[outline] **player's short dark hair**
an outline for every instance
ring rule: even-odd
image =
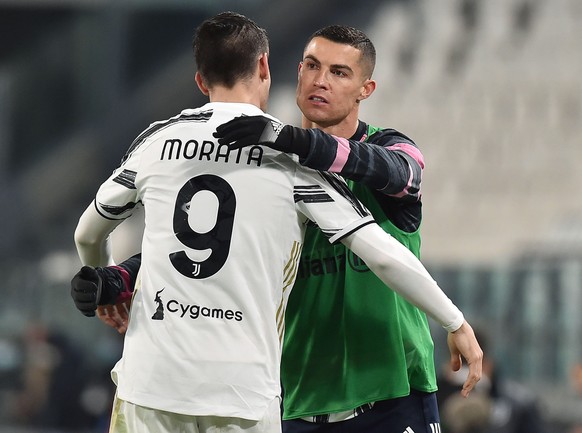
[[[370,79],[375,68],[376,58],[376,51],[374,45],[365,33],[355,28],[342,25],[330,25],[314,32],[307,41],[306,46],[316,37],[321,37],[337,43],[349,45],[359,50],[361,54],[362,67]]]
[[[223,85],[231,89],[237,81],[250,77],[254,71],[257,61],[261,55],[269,52],[269,41],[266,31],[260,27],[253,21],[243,15],[229,11],[221,13],[202,22],[196,30],[192,45],[198,70],[207,86]]]

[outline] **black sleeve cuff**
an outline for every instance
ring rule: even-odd
[[[99,267],[95,268],[101,279],[101,295],[97,305],[112,305],[116,303],[120,294],[124,289],[124,281],[119,270],[114,267]]]
[[[136,278],[140,268],[141,264],[141,253],[138,253],[118,265],[120,267],[127,271],[130,280],[128,289],[132,291],[134,290]]]
[[[308,130],[294,127],[286,124],[282,129],[276,141],[277,148],[278,148],[287,153],[293,153],[299,156],[300,160],[305,159],[309,153],[311,142]]]

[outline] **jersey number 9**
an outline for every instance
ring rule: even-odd
[[[222,268],[228,257],[232,235],[236,203],[236,199],[233,188],[223,179],[214,175],[205,174],[192,178],[183,185],[178,194],[175,205],[173,220],[174,233],[180,242],[187,247],[196,250],[211,250],[211,254],[204,260],[200,261],[191,260],[183,250],[169,254],[169,259],[176,270],[188,278],[199,279],[210,277]],[[200,234],[191,228],[188,218],[192,199],[199,191],[209,191],[215,195],[218,201],[218,207],[215,225],[208,231]]]

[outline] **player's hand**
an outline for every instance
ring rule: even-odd
[[[482,374],[482,370],[483,352],[476,338],[472,327],[465,321],[458,330],[448,333],[447,340],[451,356],[450,361],[450,365],[453,371],[459,371],[462,365],[463,357],[467,363],[469,371],[461,392],[462,397],[467,397],[480,379]]]
[[[94,268],[87,266],[83,266],[79,272],[75,275],[71,281],[71,295],[76,306],[85,316],[90,317],[95,316],[95,311],[101,298],[102,282],[101,278],[98,273]]]
[[[118,333],[123,334],[127,331],[128,320],[129,316],[129,311],[131,303],[131,298],[114,305],[109,305],[99,306],[97,309],[97,317],[106,324],[116,329]]]
[[[287,140],[278,140],[280,134],[285,125],[281,123],[261,115],[255,116],[241,116],[219,126],[213,135],[221,145],[227,144],[230,150],[233,150],[252,145],[265,145],[273,149],[286,152]]]

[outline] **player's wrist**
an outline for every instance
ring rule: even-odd
[[[120,301],[120,297],[123,297],[122,294],[127,291],[125,282],[123,277],[121,274],[121,269],[115,266],[113,267],[99,267],[95,268],[101,280],[102,287],[100,299],[97,300],[98,305],[113,305]]]
[[[465,322],[465,319],[463,313],[459,310],[457,308],[457,312],[456,317],[445,324],[443,324],[443,327],[447,332],[452,333],[458,331],[462,326]]]
[[[280,149],[285,152],[297,154],[302,160],[306,158],[309,152],[310,144],[310,136],[308,130],[291,126],[292,125],[285,125],[280,132],[275,144]]]

